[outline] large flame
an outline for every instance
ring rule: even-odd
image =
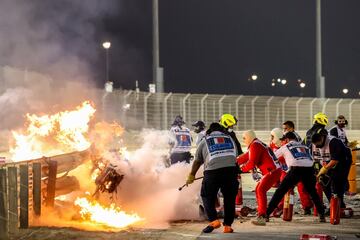
[[[88,101],[84,102],[74,110],[61,112],[51,115],[38,116],[34,114],[27,114],[27,128],[24,133],[19,133],[13,130],[13,135],[15,142],[15,146],[9,150],[14,161],[33,159],[45,156],[50,156],[75,151],[81,151],[86,149],[91,145],[86,135],[89,127],[88,125],[96,110]]]
[[[136,223],[143,220],[136,214],[127,214],[126,212],[122,211],[112,203],[108,208],[101,206],[98,202],[94,201],[90,201],[84,197],[82,198],[77,198],[74,204],[81,208],[80,213],[83,219],[99,224],[115,228],[124,228],[128,226]]]

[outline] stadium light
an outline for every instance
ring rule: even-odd
[[[106,82],[109,82],[109,48],[111,47],[111,43],[108,41],[106,41],[102,43],[102,45],[106,52]]]

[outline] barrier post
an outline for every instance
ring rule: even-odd
[[[4,168],[2,169],[0,169],[0,239],[8,239],[8,216],[7,212],[8,212],[6,201],[7,200],[6,193],[6,169]]]
[[[8,167],[8,186],[9,206],[9,232],[12,233],[16,232],[18,228],[18,177],[18,172],[17,167]]]
[[[29,224],[28,214],[29,206],[29,201],[28,203],[29,195],[29,187],[28,189],[29,183],[29,179],[28,166],[27,164],[25,165],[20,165],[20,228],[28,228]]]

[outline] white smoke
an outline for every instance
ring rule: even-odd
[[[67,107],[78,105],[81,101],[92,98],[94,94],[87,90],[93,86],[93,76],[91,68],[96,65],[101,44],[96,31],[105,15],[113,14],[115,1],[106,1],[92,0],[82,1],[62,0],[58,1],[36,0],[29,1],[23,0],[0,0],[0,108],[5,111],[0,111],[1,129],[9,129],[19,126],[23,121],[23,115],[28,112],[36,113],[54,110],[63,110]]]
[[[167,131],[149,130],[143,130],[141,136],[144,140],[142,147],[135,151],[130,158],[130,164],[126,164],[122,163],[120,169],[125,175],[125,177],[118,190],[117,201],[117,205],[124,207],[129,211],[133,210],[146,219],[146,223],[152,226],[156,226],[167,223],[171,220],[190,219],[197,219],[199,215],[198,213],[199,195],[201,181],[197,181],[180,191],[178,190],[185,182],[191,168],[191,164],[179,163],[167,168],[163,165],[164,157],[169,148],[168,142],[169,136]],[[197,176],[202,176],[202,168],[197,172]]]

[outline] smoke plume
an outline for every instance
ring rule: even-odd
[[[92,69],[97,62],[101,41],[97,36],[97,31],[103,17],[112,14],[116,1],[103,1],[95,0],[79,1],[65,0],[57,1],[35,0],[30,1],[22,0],[2,0],[0,4],[0,107],[4,111],[0,111],[1,129],[10,129],[18,126],[22,121],[23,115],[27,112],[39,113],[48,111],[61,106],[62,108],[77,105],[81,101],[91,98],[94,94],[88,90],[94,85]]]

